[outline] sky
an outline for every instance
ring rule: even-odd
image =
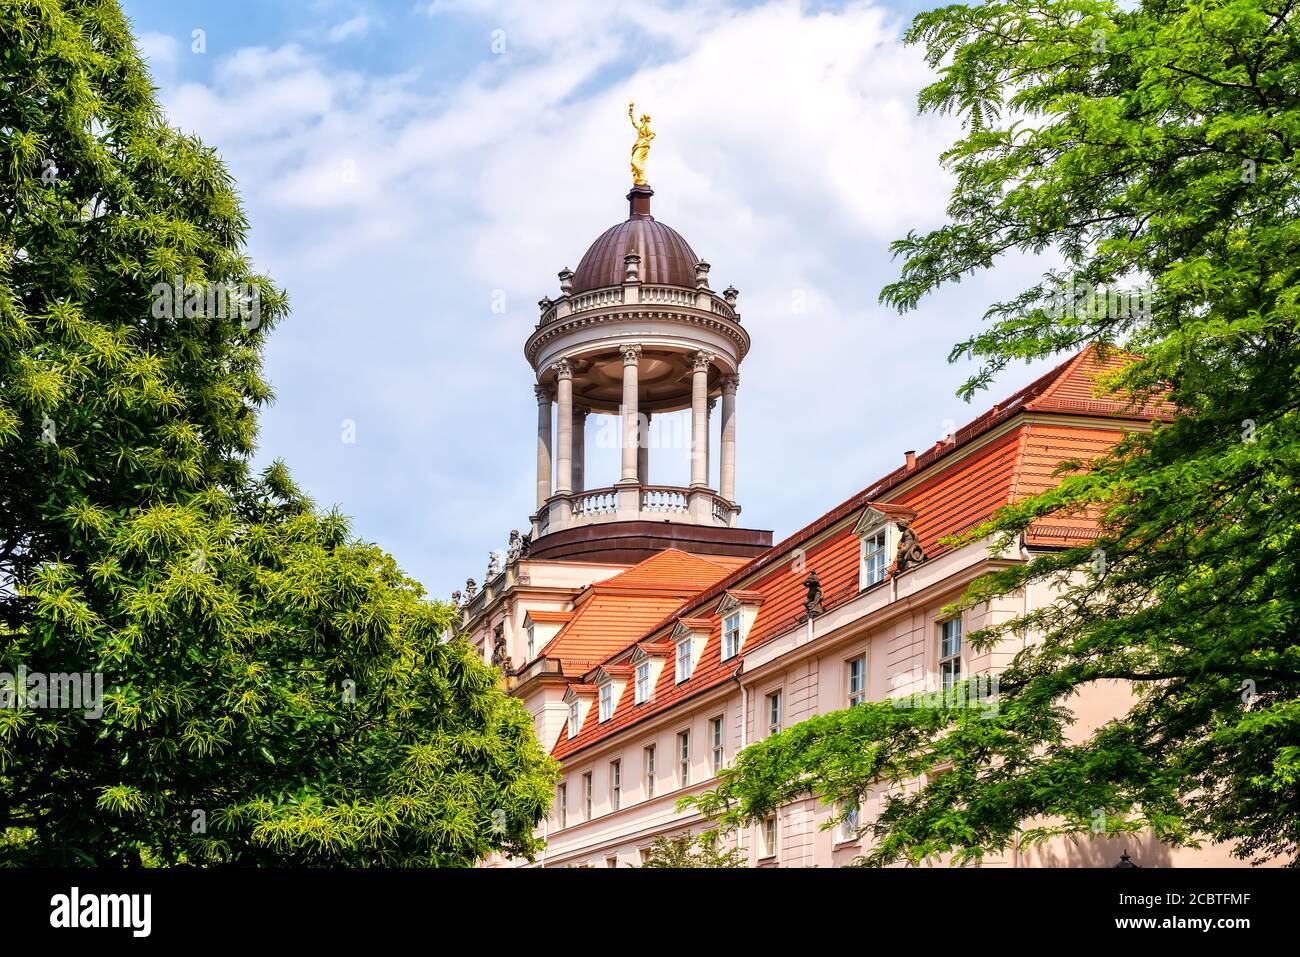
[[[772,529],[776,541],[803,526],[1034,378],[1044,367],[1016,366],[971,405],[954,397],[973,365],[947,362],[950,347],[982,327],[985,306],[1028,285],[1038,268],[1017,258],[930,298],[904,317],[878,303],[879,290],[898,275],[890,240],[942,224],[952,181],[938,155],[962,133],[958,119],[917,115],[916,94],[933,76],[901,34],[922,3],[564,2],[560,0],[123,0],[170,122],[216,149],[235,176],[250,222],[248,247],[256,266],[288,292],[293,313],[272,334],[264,365],[277,399],[261,416],[259,464],[281,458],[320,507],[339,506],[361,538],[381,544],[433,595],[445,597],[471,576],[482,582],[490,550],[504,550],[510,529],[527,530],[535,493],[536,400],[522,346],[538,319],[538,299],[558,296],[558,278],[604,229],[626,218],[632,136],[626,104],[654,117],[648,172],[656,218],[676,229],[711,266],[711,285],[739,288],[738,309],[753,341],[737,395],[737,494],[745,527]],[[688,449],[653,433],[651,480],[687,485]],[[617,454],[594,416],[588,437],[588,488],[617,481]],[[665,418],[663,437],[685,433]]]

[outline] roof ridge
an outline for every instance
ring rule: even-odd
[[[689,606],[706,605],[733,586],[780,559],[796,542],[823,531],[895,487],[903,477],[920,473],[926,454],[922,453],[912,469],[900,466],[753,558],[710,586],[687,597],[678,609],[634,640],[608,657],[613,658],[662,629],[678,618]],[[1089,345],[1010,396],[953,432],[954,436],[968,432],[961,440],[924,463],[925,467],[986,433],[996,424],[1010,419],[1026,410],[1028,396],[1036,397],[1094,348]],[[983,424],[985,428],[969,431],[978,424]]]

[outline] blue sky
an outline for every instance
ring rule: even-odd
[[[537,299],[558,294],[557,271],[575,265],[596,235],[626,215],[629,99],[656,118],[649,168],[656,217],[676,228],[711,265],[715,288],[735,284],[753,344],[738,394],[737,492],[743,524],[789,534],[1040,372],[1019,366],[973,407],[953,397],[970,368],[945,361],[951,345],[978,327],[986,304],[1026,285],[1033,264],[1015,259],[932,299],[904,318],[876,304],[879,288],[895,276],[889,240],[941,222],[950,182],[936,158],[960,131],[954,120],[916,116],[915,95],[929,75],[917,51],[901,46],[901,31],[920,4],[670,3],[288,0],[124,0],[169,118],[219,151],[236,177],[250,220],[250,254],[289,294],[293,312],[272,337],[265,363],[278,400],[262,417],[261,459],[283,458],[319,505],[340,505],[362,537],[379,542],[436,596],[482,576],[489,550],[503,548],[510,528],[526,529],[533,502],[536,405],[522,347],[537,318]],[[654,451],[652,478],[683,485],[689,470],[685,448]],[[616,454],[589,437],[588,487],[616,480]],[[355,422],[356,443],[343,442],[343,421]]]

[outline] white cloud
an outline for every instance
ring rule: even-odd
[[[328,38],[331,43],[338,43],[346,40],[365,36],[371,26],[369,16],[361,14],[341,23],[330,29],[328,33]]]
[[[875,305],[878,290],[895,275],[886,246],[896,236],[940,222],[950,186],[936,159],[957,133],[953,121],[915,115],[915,92],[930,78],[918,51],[901,47],[898,25],[871,3],[813,13],[791,0],[736,11],[719,5],[493,3],[459,0],[420,6],[440,29],[456,16],[505,33],[505,53],[484,56],[455,81],[430,84],[426,71],[379,77],[336,67],[298,46],[243,49],[219,63],[209,85],[191,83],[163,92],[173,122],[198,133],[231,163],[250,211],[252,253],[290,293],[296,314],[273,336],[268,367],[281,399],[265,418],[264,449],[289,460],[304,485],[357,517],[361,532],[394,550],[404,565],[440,593],[481,570],[479,558],[531,512],[535,406],[522,350],[541,295],[555,295],[559,268],[574,265],[598,232],[624,217],[631,133],[626,103],[653,115],[657,134],[648,163],[656,216],[673,226],[711,263],[717,286],[735,283],[754,343],[739,398],[739,491],[747,522],[788,533],[896,465],[904,448],[925,448],[948,418],[963,422],[974,413],[951,398],[962,373],[943,362],[951,342],[969,333],[996,285],[1020,281],[1013,265],[903,319]],[[339,443],[338,421],[358,420],[358,444]],[[614,468],[612,453],[591,465],[589,485]],[[506,315],[490,310],[495,289],[506,295]],[[651,468],[680,466],[664,452]]]
[[[177,57],[178,45],[175,38],[169,35],[155,32],[143,32],[137,38],[137,44],[143,56],[154,69],[169,68],[175,65]]]

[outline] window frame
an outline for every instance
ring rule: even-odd
[[[762,819],[759,823],[759,860],[772,860],[778,858],[779,848],[779,822],[776,813]]]
[[[655,798],[656,784],[656,744],[651,744],[643,748],[643,777],[646,787],[647,800]]]
[[[722,660],[726,661],[739,655],[741,644],[742,614],[740,609],[736,608],[724,616],[722,624]]]
[[[884,523],[861,535],[860,570],[860,590],[865,590],[885,580],[889,565],[889,544],[890,540],[889,523]],[[868,543],[874,543],[879,538],[880,544],[878,549],[870,547]]]
[[[593,819],[593,794],[594,784],[592,771],[587,771],[582,776],[581,781],[582,785],[583,817],[584,821],[589,821]]]
[[[855,801],[848,816],[840,820],[837,826],[837,843],[857,842],[861,837],[856,833],[860,825],[861,813],[861,801]],[[838,809],[840,813],[844,812],[846,802],[841,802]]]
[[[846,673],[846,696],[849,708],[867,703],[867,654],[863,652],[845,661]],[[859,686],[855,689],[854,684],[854,670],[856,665],[860,670],[859,674],[860,682]]]
[[[769,736],[780,733],[782,729],[784,716],[783,709],[783,688],[778,688],[766,693],[764,700],[764,708]],[[775,720],[772,719],[775,710]]]
[[[712,770],[715,775],[721,771],[725,763],[725,715],[720,715],[710,719],[709,727],[710,731],[711,759]]]
[[[675,663],[675,673],[676,683],[680,684],[689,680],[693,673],[694,663],[693,653],[695,636],[689,633],[676,642]]]
[[[526,631],[527,651],[527,660],[531,662],[536,657],[535,624],[531,623],[527,627]]]
[[[610,798],[612,810],[616,811],[621,810],[621,759],[615,759],[610,762]]]
[[[691,732],[688,728],[678,732],[676,736],[678,765],[678,786],[683,788],[690,785],[690,742]]]
[[[634,703],[638,705],[648,703],[652,688],[651,663],[648,659],[637,664],[634,676]],[[641,682],[644,677],[644,690]]]
[[[568,824],[568,804],[567,800],[568,796],[567,781],[562,781],[557,786],[558,790],[557,797],[557,808],[559,829],[567,828]]]
[[[614,709],[613,704],[613,681],[606,681],[600,685],[599,694],[599,702],[598,721],[602,723],[606,722],[612,718]]]
[[[580,700],[575,699],[569,706],[568,727],[568,738],[571,739],[576,737],[580,730],[581,725],[580,704]]]
[[[940,691],[946,691],[962,679],[963,667],[963,646],[964,628],[962,617],[958,615],[939,622],[939,629],[937,651],[937,662],[939,675]],[[949,634],[950,625],[955,635]]]

